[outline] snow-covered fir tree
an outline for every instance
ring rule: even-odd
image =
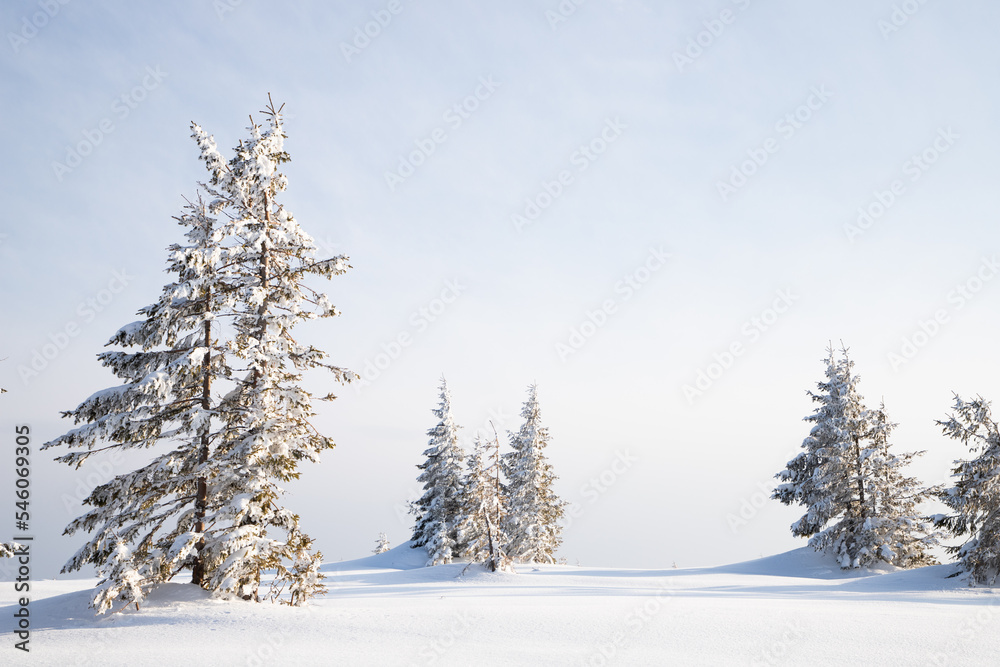
[[[937,422],[942,426],[944,434],[963,443],[975,457],[967,460],[957,460],[953,469],[954,486],[941,490],[938,496],[954,513],[936,517],[936,522],[958,536],[967,538],[962,545],[945,547],[957,557],[960,566],[973,584],[995,585],[1000,575],[1000,429],[991,414],[991,403],[980,397],[967,401],[956,395],[953,413],[947,420]]]
[[[925,550],[936,542],[936,536],[927,519],[916,514],[916,506],[929,495],[915,479],[903,475],[902,470],[917,454],[894,455],[890,450],[889,435],[894,427],[882,408],[874,412],[865,408],[857,386],[860,379],[854,372],[847,350],[837,360],[831,345],[826,360],[826,381],[818,383],[819,392],[808,394],[818,404],[812,415],[805,418],[814,425],[802,444],[803,450],[775,477],[781,481],[772,497],[787,505],[798,504],[806,507],[806,513],[790,527],[794,536],[810,537],[809,543],[814,549],[833,555],[844,568],[864,567],[880,560],[904,568],[933,562]]]
[[[391,546],[387,536],[385,532],[380,532],[379,535],[376,546],[373,552],[376,555],[384,553],[390,550]]]
[[[411,512],[416,515],[414,530],[411,540],[411,548],[425,547],[429,556],[428,565],[450,563],[461,551],[457,530],[460,519],[463,476],[462,463],[464,456],[458,441],[458,429],[451,412],[451,397],[446,381],[442,377],[440,388],[440,403],[438,409],[431,410],[440,422],[426,433],[430,436],[428,447],[424,452],[425,462],[417,466],[423,471],[416,480],[423,483],[423,495],[411,506]]]
[[[463,549],[461,555],[473,562],[483,563],[490,571],[512,571],[511,561],[505,550],[508,539],[502,528],[506,522],[506,511],[503,505],[499,440],[496,435],[489,443],[477,434],[474,443],[474,451],[468,456],[466,474],[463,488],[461,518],[458,528],[458,537]]]
[[[554,563],[556,551],[561,543],[561,521],[566,504],[557,497],[552,487],[556,478],[544,452],[550,438],[547,427],[542,426],[536,386],[531,385],[520,415],[525,420],[518,433],[509,433],[511,451],[502,455],[501,462],[503,475],[507,481],[503,488],[503,504],[508,512],[502,529],[508,538],[506,553],[516,562]]]
[[[897,454],[892,451],[890,436],[897,425],[888,419],[883,401],[877,410],[870,411],[866,443],[861,459],[861,477],[868,505],[864,510],[865,520],[861,527],[862,533],[858,541],[875,557],[893,565],[906,568],[935,564],[936,560],[929,552],[930,548],[939,544],[940,532],[934,526],[930,518],[919,511],[919,505],[936,493],[938,489],[925,487],[917,478],[905,475],[905,471],[915,458],[925,453],[921,451]]]
[[[265,111],[266,128],[251,122],[249,140],[240,142],[233,158],[225,162],[213,138],[194,124],[194,134],[211,177],[208,191],[218,198],[231,221],[234,244],[229,260],[237,280],[233,306],[233,337],[227,344],[233,359],[234,388],[221,401],[226,434],[210,461],[214,506],[206,519],[215,527],[204,548],[213,565],[209,588],[257,600],[261,574],[266,569],[277,569],[271,595],[287,583],[300,601],[323,590],[318,569],[322,556],[311,551],[312,540],[302,530],[297,516],[278,503],[284,492],[280,484],[299,477],[298,466],[301,461],[319,462],[321,451],[333,448],[334,443],[311,425],[313,395],[301,387],[302,373],[319,367],[330,371],[338,382],[351,382],[355,374],[326,362],[326,353],[293,337],[293,328],[306,321],[340,314],[326,296],[305,284],[312,277],[329,279],[350,269],[345,256],[318,260],[314,241],[276,199],[287,186],[287,179],[278,169],[290,159],[285,149],[281,110],[270,103]],[[295,562],[295,569],[286,568],[285,562]]]
[[[95,393],[74,410],[62,413],[81,425],[47,444],[42,449],[62,445],[75,450],[56,459],[78,468],[92,456],[107,451],[146,449],[158,452],[146,465],[96,486],[83,503],[94,508],[69,524],[64,533],[71,535],[81,530],[94,534],[62,569],[67,573],[92,563],[101,578],[92,605],[101,613],[111,608],[115,601],[139,604],[146,591],[184,569],[191,569],[196,584],[203,585],[203,525],[207,491],[205,484],[206,449],[221,437],[211,418],[217,406],[211,392],[214,382],[229,375],[222,346],[211,333],[230,290],[229,276],[216,268],[225,264],[226,251],[221,245],[222,233],[210,207],[201,202],[189,205],[177,220],[184,229],[187,243],[171,245],[167,271],[176,278],[165,286],[157,302],[138,311],[146,318],[120,328],[107,344],[133,351],[109,351],[97,355],[102,364],[123,380],[123,384]]]
[[[813,402],[818,404],[813,413],[804,419],[814,425],[801,445],[804,451],[788,462],[786,468],[775,476],[784,483],[777,487],[772,497],[787,505],[798,504],[806,507],[806,513],[790,527],[794,536],[810,537],[818,533],[835,516],[839,509],[834,490],[830,488],[831,478],[844,496],[844,479],[850,481],[850,475],[845,468],[847,461],[844,451],[853,446],[852,428],[860,434],[861,404],[856,389],[857,378],[843,378],[843,367],[836,359],[832,345],[827,351],[825,381],[817,384],[819,393],[807,392]]]
[[[334,445],[310,426],[312,396],[298,386],[303,370],[324,366],[340,381],[351,381],[353,374],[324,362],[324,353],[291,337],[291,328],[305,320],[338,314],[324,295],[302,285],[305,276],[333,277],[349,268],[343,256],[317,262],[314,243],[274,198],[287,184],[277,167],[287,159],[280,110],[268,105],[266,129],[252,123],[250,141],[241,142],[232,161],[225,161],[208,135],[195,124],[191,127],[211,176],[208,203],[190,204],[178,221],[187,228],[188,244],[171,246],[168,272],[176,275],[156,303],[139,311],[145,318],[120,329],[108,344],[135,351],[107,351],[99,357],[124,383],[93,395],[66,415],[82,425],[46,445],[79,449],[57,459],[79,467],[89,456],[111,449],[150,449],[156,453],[148,464],[97,487],[84,502],[95,508],[68,525],[66,533],[84,530],[95,534],[63,569],[69,571],[95,564],[102,578],[93,605],[102,613],[118,601],[138,603],[150,587],[190,568],[193,583],[218,593],[257,599],[261,570],[276,569],[271,597],[287,589],[294,605],[323,590],[311,539],[299,528],[297,516],[280,506],[281,482],[297,477],[300,460],[318,461],[319,452]]]
[[[12,558],[17,555],[21,548],[17,543],[4,543],[0,542],[0,558]]]

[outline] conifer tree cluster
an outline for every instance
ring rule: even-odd
[[[843,568],[865,567],[879,561],[902,567],[912,567],[934,563],[928,548],[938,543],[938,534],[929,518],[920,515],[916,507],[936,490],[923,488],[915,478],[906,476],[904,471],[914,457],[924,452],[895,454],[890,447],[890,436],[896,425],[889,420],[883,405],[874,410],[866,408],[858,389],[859,378],[844,347],[838,360],[831,345],[826,360],[826,378],[810,396],[817,405],[814,412],[804,419],[814,424],[802,445],[803,450],[775,477],[782,482],[775,490],[772,497],[787,505],[799,504],[805,507],[806,513],[790,527],[794,536],[810,537],[809,543],[814,549],[834,555]]]
[[[565,505],[554,493],[552,486],[556,478],[544,452],[549,440],[548,429],[542,426],[536,387],[532,385],[521,413],[524,423],[517,433],[508,432],[510,451],[501,455],[499,437],[495,432],[491,442],[477,435],[471,453],[464,455],[458,443],[458,427],[451,413],[451,397],[446,382],[442,378],[439,407],[433,411],[440,423],[428,431],[430,439],[418,481],[424,483],[424,493],[411,507],[416,519],[410,546],[427,548],[429,565],[448,563],[457,557],[484,563],[492,571],[511,569],[512,562],[555,563],[555,552],[561,542],[561,520]]]
[[[326,362],[326,353],[293,337],[293,328],[305,321],[339,314],[326,296],[305,284],[310,277],[331,278],[350,269],[345,256],[317,260],[316,245],[277,199],[288,183],[279,166],[288,160],[281,110],[269,103],[264,127],[251,120],[249,139],[240,142],[230,160],[223,158],[213,138],[192,122],[192,132],[210,176],[197,200],[188,204],[177,220],[187,240],[169,247],[167,271],[172,277],[156,302],[138,311],[142,319],[119,329],[107,343],[114,348],[97,356],[123,383],[95,393],[65,415],[78,426],[44,446],[70,449],[56,460],[78,467],[91,457],[108,451],[147,450],[152,454],[146,464],[96,487],[83,503],[93,508],[69,524],[64,533],[88,532],[92,536],[64,567],[66,573],[92,563],[102,577],[92,604],[99,612],[141,601],[151,588],[188,569],[193,583],[217,594],[261,600],[261,574],[266,570],[277,572],[265,596],[298,605],[323,590],[319,555],[295,514],[282,505],[283,483],[298,478],[300,462],[319,462],[320,454],[335,444],[311,425],[313,395],[301,387],[303,372],[319,368],[330,371],[338,382],[350,382],[354,374]]]

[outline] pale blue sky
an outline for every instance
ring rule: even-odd
[[[412,341],[370,385],[321,407],[317,423],[340,444],[292,490],[291,504],[330,560],[367,554],[381,530],[396,544],[410,534],[396,510],[413,492],[441,372],[449,378],[457,420],[471,433],[498,409],[512,430],[528,384],[537,380],[562,497],[581,506],[560,553],[571,562],[650,567],[733,562],[798,546],[786,528],[798,513],[770,502],[735,533],[727,522],[799,445],[828,339],[850,345],[869,404],[884,396],[902,449],[929,449],[917,472],[928,482],[942,481],[959,448],[941,437],[933,421],[948,413],[951,391],[1000,398],[995,349],[999,281],[988,281],[962,308],[951,294],[1000,249],[996,226],[998,7],[987,2],[924,3],[897,31],[884,36],[878,21],[890,20],[894,2],[651,2],[588,0],[554,30],[546,16],[558,3],[399,3],[400,12],[348,63],[340,46],[390,3],[220,2],[67,2],[34,34],[23,24],[41,10],[35,2],[9,2],[0,9],[0,107],[6,129],[0,252],[2,331],[3,439],[15,423],[30,422],[40,443],[70,427],[57,416],[111,381],[93,358],[110,335],[160,293],[166,247],[179,238],[172,217],[205,176],[187,126],[194,119],[228,148],[244,135],[247,119],[272,97],[286,104],[290,185],[283,202],[326,249],[350,255],[354,269],[328,286],[344,317],[310,326],[307,334],[335,360],[359,372],[401,333]],[[34,465],[40,572],[51,574],[81,542],[57,535],[74,514],[60,496],[87,478],[36,455]],[[572,182],[533,223],[518,232],[510,219],[564,170]],[[692,404],[682,389],[735,341],[745,352]],[[447,138],[392,192],[384,174],[440,127]],[[555,348],[609,298],[615,310],[580,350],[563,361]],[[903,189],[882,217],[852,243],[843,230],[897,179]],[[938,310],[947,320],[912,360],[894,370],[889,357]],[[68,324],[79,330],[39,375],[23,381],[17,370]],[[770,139],[768,160],[725,202],[716,185]],[[614,288],[661,247],[672,256],[633,296]],[[766,314],[779,290],[791,290],[793,303],[758,339],[744,334],[744,323]],[[490,78],[498,85],[457,128],[443,114]],[[595,500],[591,483],[625,451],[638,460]],[[610,120],[620,132],[583,171],[576,150],[598,138]],[[461,294],[424,328],[420,308],[434,309],[447,280],[459,282]],[[70,173],[54,173],[71,146],[97,143]],[[129,283],[90,316],[86,299],[101,299],[118,269]],[[674,56],[700,35],[707,48],[680,72]],[[927,149],[936,161],[914,181],[905,163]],[[807,119],[793,134],[778,123],[796,111]],[[704,32],[728,9],[720,35]]]

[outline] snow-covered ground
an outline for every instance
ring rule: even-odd
[[[40,581],[33,584],[31,654],[14,651],[11,633],[0,649],[0,664],[75,665],[203,664],[208,665],[741,665],[996,665],[1000,634],[997,589],[969,588],[948,564],[914,570],[846,573],[808,548],[734,565],[699,569],[634,570],[569,566],[519,566],[517,574],[490,573],[460,564],[425,568],[423,551],[403,546],[381,555],[324,566],[330,593],[307,608],[211,600],[203,591],[186,584],[169,584],[156,591],[140,609],[97,618],[87,606],[93,581]],[[0,615],[9,623],[15,609],[13,585],[0,582]]]

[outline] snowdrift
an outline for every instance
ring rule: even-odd
[[[557,565],[517,565],[517,574],[493,573],[462,563],[427,568],[425,551],[403,544],[383,554],[323,566],[330,593],[306,608],[216,600],[189,584],[171,583],[155,591],[142,607],[96,618],[88,607],[93,580],[39,581],[32,586],[32,653],[28,662],[8,643],[0,649],[0,664],[83,665],[182,663],[192,660],[219,665],[489,665],[830,664],[993,664],[1000,631],[996,589],[970,588],[950,564],[911,570],[841,571],[832,560],[805,549],[720,567],[652,570],[635,570]],[[15,601],[12,585],[0,587],[0,614],[10,617]]]

